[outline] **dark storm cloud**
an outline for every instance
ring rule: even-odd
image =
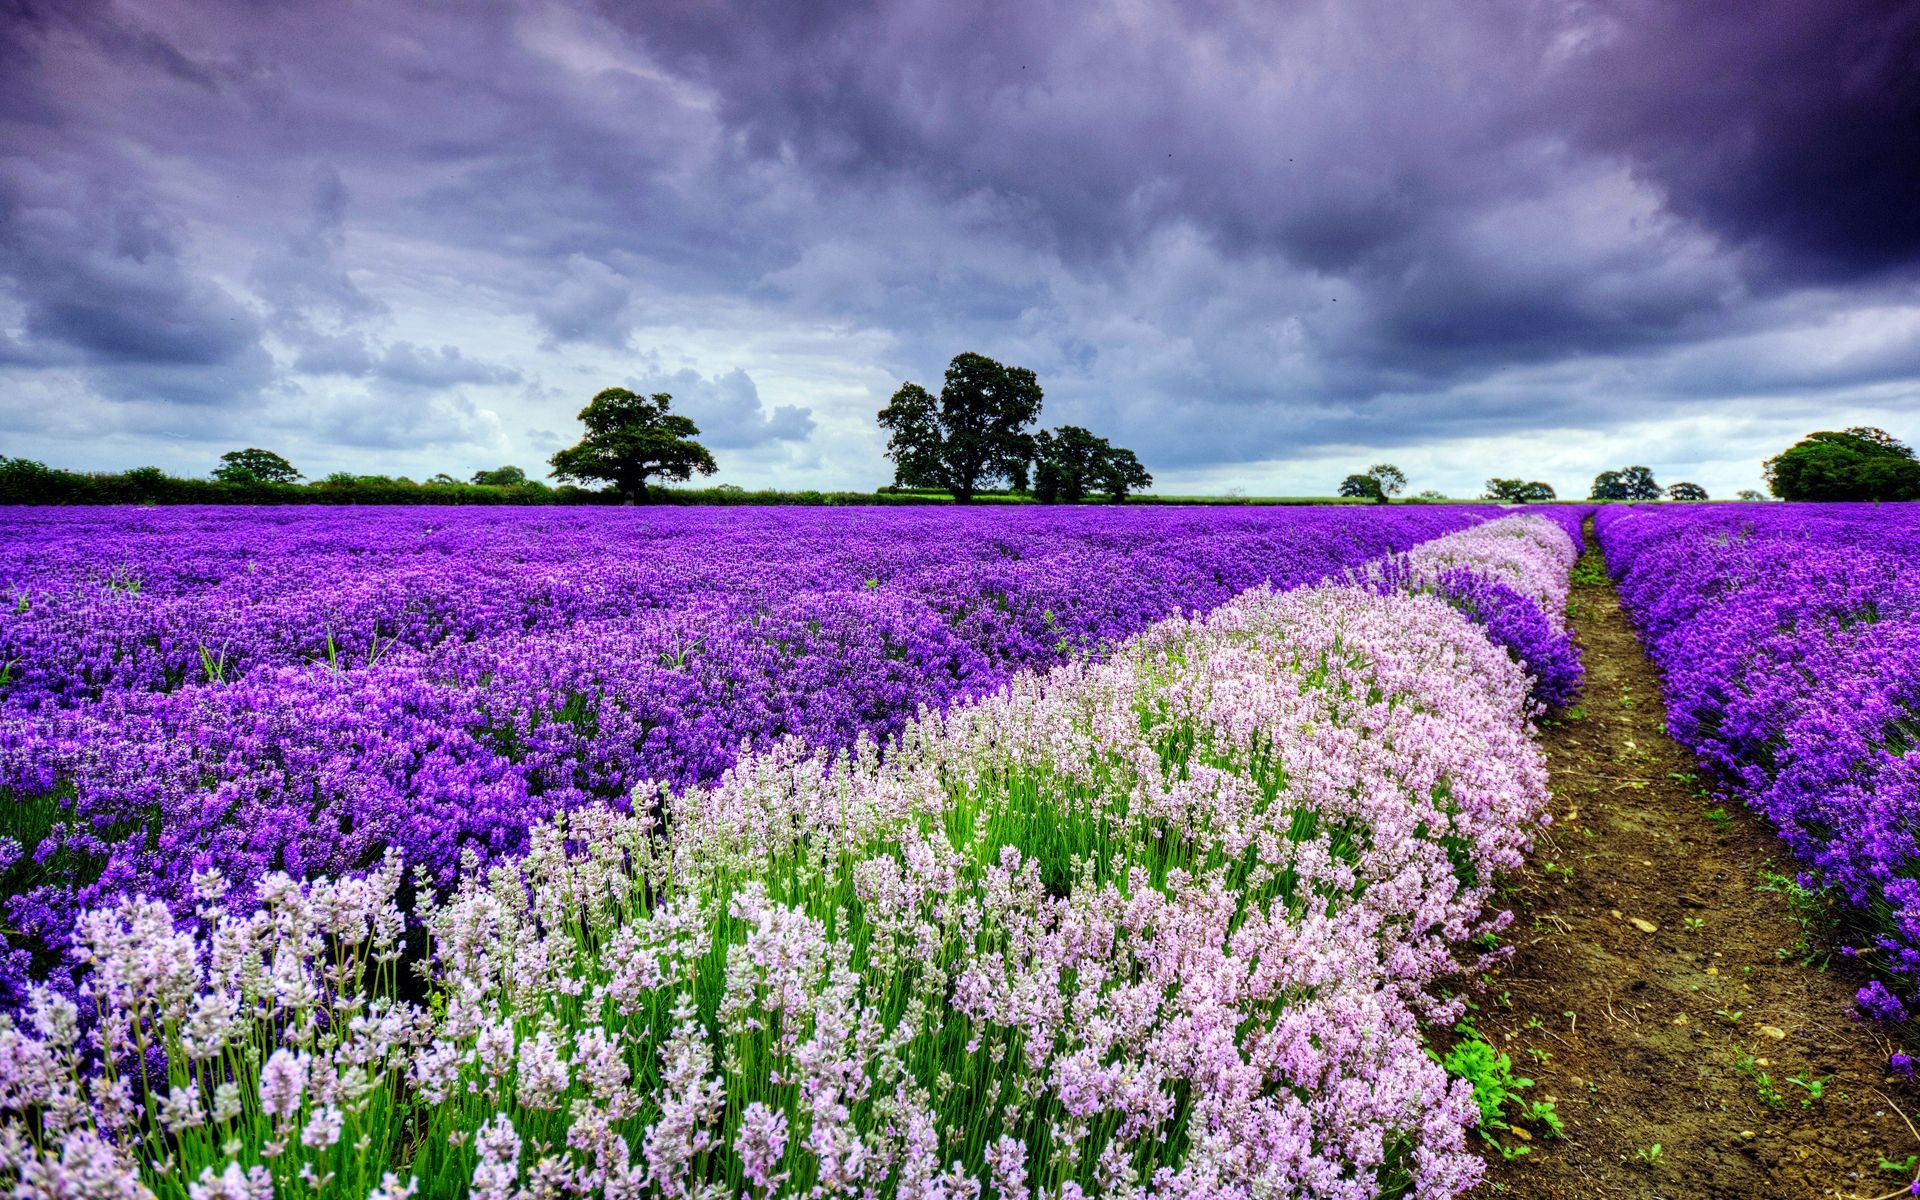
[[[161,212],[106,177],[83,180],[63,179],[17,161],[0,166],[0,270],[10,282],[9,295],[20,310],[25,359],[43,364],[85,368],[103,392],[131,397],[148,395],[189,403],[212,403],[258,391],[272,370],[260,341],[262,329],[256,315],[228,290],[204,276],[186,258],[174,224]]]
[[[392,451],[427,442],[528,455],[604,381],[631,378],[670,392],[721,449],[813,446],[873,458],[847,441],[901,377],[933,382],[952,353],[976,349],[1040,371],[1052,420],[1093,424],[1173,467],[1285,458],[1370,439],[1385,445],[1551,427],[1599,429],[1659,411],[1912,382],[1919,348],[1914,265],[1920,258],[1920,6],[1888,0],[1506,0],[1076,3],[1065,0],[765,0],[450,4],[0,1],[0,374],[51,398],[74,386],[151,424],[169,403],[230,408],[326,444]],[[883,469],[848,459],[846,483]]]
[[[1558,103],[1586,144],[1627,157],[1662,186],[1671,209],[1739,242],[1752,242],[1787,272],[1838,280],[1911,267],[1920,253],[1920,6],[1903,0],[1725,0],[1680,4],[1640,2],[1608,4],[1605,43],[1561,88]]]
[[[1034,239],[1093,260],[1126,253],[1167,222],[1190,222],[1227,254],[1259,254],[1329,281],[1319,305],[1364,302],[1377,322],[1350,347],[1382,367],[1426,372],[1443,383],[1459,368],[1664,342],[1739,298],[1729,264],[1708,264],[1678,280],[1664,266],[1703,230],[1788,271],[1814,264],[1840,278],[1912,265],[1920,240],[1920,5],[1886,0],[1764,4],[1592,3],[1193,5],[1096,11],[1061,2],[715,5],[672,1],[607,8],[665,59],[688,62],[719,94],[722,114],[759,155],[791,155],[844,180],[909,176],[953,199],[987,188],[1026,207]],[[1619,215],[1642,223],[1610,246],[1580,247],[1572,187],[1604,186],[1607,163],[1623,164],[1651,194],[1620,199]],[[1463,242],[1461,230],[1527,205],[1542,210],[1501,237]]]

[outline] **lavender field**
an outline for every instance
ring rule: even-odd
[[[1776,827],[1799,863],[1801,888],[1842,902],[1858,941],[1849,947],[1881,974],[1859,993],[1863,1009],[1889,1020],[1903,1019],[1920,994],[1920,766],[1912,752],[1920,733],[1920,515],[1907,505],[1821,504],[1655,511],[1604,509],[1595,523],[1624,599],[1666,679],[1672,734],[1696,753],[1718,783]]]
[[[893,735],[923,706],[937,710],[1128,637],[1174,612],[1208,610],[1259,582],[1285,588],[1315,581],[1483,519],[1484,510],[1432,507],[1379,516],[1340,510],[1042,515],[889,510],[485,515],[383,510],[348,515],[224,510],[98,515],[57,510],[10,516],[5,526],[7,610],[0,618],[0,783],[13,797],[9,925],[32,944],[61,945],[76,908],[138,888],[189,914],[194,871],[217,868],[244,890],[270,869],[305,877],[369,869],[392,846],[443,885],[467,851],[487,859],[520,848],[533,821],[598,800],[620,804],[643,781],[679,788],[714,780],[748,747],[765,750],[785,736],[833,750]]]
[[[1458,1195],[1481,1175],[1466,1132],[1488,1114],[1473,1085],[1424,1053],[1425,1030],[1461,1014],[1451,986],[1508,918],[1491,901],[1543,818],[1546,778],[1532,719],[1579,687],[1563,617],[1579,516],[1505,518],[1498,509],[1295,510],[355,512],[15,512],[6,517],[8,610],[0,622],[11,1021],[0,1026],[0,1166],[29,1196],[591,1196]]]

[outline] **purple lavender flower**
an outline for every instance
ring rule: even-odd
[[[1893,979],[1862,990],[1862,1008],[1889,1011],[1912,1000],[1920,968],[1920,758],[1910,753],[1920,741],[1920,516],[1910,505],[1778,505],[1648,510],[1604,509],[1596,516],[1596,532],[1620,583],[1622,599],[1665,678],[1670,732],[1698,756],[1724,790],[1739,797],[1774,826],[1802,863],[1800,886],[1820,885],[1844,907],[1844,920],[1865,931]]]
[[[1885,1021],[1901,1021],[1907,1019],[1907,1011],[1901,1000],[1892,994],[1880,980],[1874,980],[1857,991],[1856,999],[1861,1008],[1873,1019]]]
[[[1090,657],[1172,614],[1209,611],[1255,585],[1295,588],[1484,522],[1496,509],[1436,506],[1399,509],[733,510],[322,511],[309,509],[7,510],[0,521],[0,663],[12,664],[0,693],[0,783],[16,804],[20,861],[0,875],[8,922],[46,962],[57,961],[80,911],[141,891],[190,916],[194,873],[219,869],[241,905],[270,871],[306,878],[365,870],[390,846],[444,885],[468,852],[485,862],[524,848],[527,828],[547,815],[625,798],[650,780],[678,790],[718,779],[741,755],[792,739],[832,752],[897,735],[915,716],[988,694],[1019,674]],[[23,957],[0,945],[0,992],[17,987]]]

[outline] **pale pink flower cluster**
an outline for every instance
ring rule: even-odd
[[[77,933],[98,1018],[83,1035],[72,1005],[41,991],[23,1024],[0,1019],[0,1178],[22,1196],[147,1196],[136,1172],[194,1178],[193,1197],[349,1196],[331,1170],[356,1155],[390,1168],[348,1199],[398,1200],[427,1179],[461,1178],[474,1198],[732,1196],[1082,1197],[1452,1197],[1480,1178],[1463,1133],[1478,1114],[1469,1089],[1426,1056],[1420,1025],[1457,1011],[1437,996],[1464,942],[1505,922],[1487,911],[1496,874],[1519,864],[1547,796],[1523,669],[1438,598],[1327,586],[1245,594],[1205,618],[1168,620],[1100,660],[1037,676],[829,763],[792,745],[746,758],[713,789],[637,795],[632,814],[588,808],[536,828],[530,850],[414,907],[428,944],[424,1004],[397,1001],[390,976],[404,929],[397,858],[363,881],[265,882],[258,912],[226,913],[218,878],[204,881],[202,926],[176,929],[160,906],[136,900],[88,915]],[[1506,573],[1533,595],[1552,591],[1532,574],[1572,560],[1529,522],[1498,521],[1432,559]],[[180,1071],[147,1115],[117,1065],[158,1047]],[[205,1168],[174,1161],[177,1128],[226,1151]],[[407,1105],[424,1105],[425,1129],[404,1126]]]
[[[199,878],[200,929],[176,926],[164,905],[138,897],[83,915],[75,932],[76,957],[85,969],[79,1000],[94,1009],[84,1034],[75,1003],[45,988],[32,992],[24,1027],[0,1016],[0,1181],[17,1180],[12,1194],[26,1200],[73,1196],[148,1196],[137,1172],[175,1177],[195,1200],[271,1200],[277,1181],[306,1180],[312,1190],[324,1189],[340,1151],[366,1152],[358,1140],[379,1112],[371,1101],[425,1040],[433,1022],[424,1008],[394,1000],[376,977],[394,975],[405,921],[397,899],[404,874],[398,856],[363,878],[300,884],[278,874],[262,881],[259,907],[240,915],[223,908],[224,885],[215,874]],[[258,1135],[248,1157],[192,1172],[171,1156],[189,1137],[218,1144],[246,1127]],[[141,1064],[160,1061],[170,1069],[141,1099]]]
[[[1515,515],[1491,521],[1433,539],[1414,548],[1407,556],[1418,577],[1429,577],[1447,568],[1464,567],[1499,580],[1534,601],[1555,628],[1563,628],[1572,570],[1580,549],[1563,526],[1541,517]]]

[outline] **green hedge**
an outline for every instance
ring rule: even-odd
[[[121,473],[84,473],[53,469],[32,460],[0,458],[0,504],[26,505],[198,504],[215,505],[367,504],[494,505],[617,503],[616,497],[569,487],[554,489],[538,483],[506,487],[453,483],[416,484],[411,481],[370,476],[346,482],[319,482],[311,484],[235,483],[209,479],[185,479],[169,476],[154,468],[141,468]]]
[[[139,468],[120,473],[82,473],[51,468],[34,460],[0,457],[0,505],[619,505],[622,499],[614,492],[588,490],[569,485],[555,488],[536,481],[510,486],[416,482],[379,476],[296,484],[242,483],[172,477],[156,468]],[[874,492],[750,490],[724,485],[700,488],[654,488],[649,495],[649,504],[743,506],[953,505],[951,494],[886,486]],[[1373,501],[1330,497],[1252,497],[1133,495],[1125,502],[1132,505],[1354,505]],[[974,502],[983,505],[1030,505],[1038,503],[1030,494],[999,490],[977,493]],[[1393,503],[1418,504],[1429,502],[1408,498]]]
[[[623,502],[616,493],[563,486],[556,488],[535,481],[509,486],[418,482],[367,475],[353,480],[287,484],[176,478],[154,468],[140,468],[121,473],[82,473],[51,468],[33,460],[0,457],[0,505],[617,505]],[[724,486],[707,488],[654,488],[648,497],[651,504],[747,506],[906,505],[953,503],[948,496],[837,491],[748,490]],[[993,502],[1031,503],[1028,498],[999,496]]]

